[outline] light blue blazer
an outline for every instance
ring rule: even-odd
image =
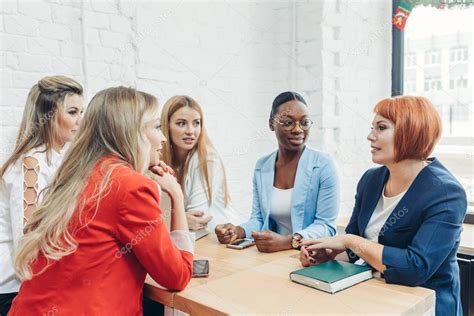
[[[340,189],[337,172],[334,164],[329,155],[306,146],[300,158],[297,168],[291,204],[291,212],[292,232],[301,234],[304,238],[315,238],[335,235],[336,231],[335,223],[338,214]],[[245,229],[246,237],[250,238],[253,231],[268,230],[275,230],[270,221],[271,206],[277,151],[258,159],[256,165],[253,178],[253,205],[250,220],[240,226]]]

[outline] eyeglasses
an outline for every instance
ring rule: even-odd
[[[276,120],[278,119],[273,119],[273,121],[277,123],[285,130],[289,131],[293,130],[296,126],[297,123],[301,129],[306,131],[307,130],[308,130],[313,126],[313,121],[307,118],[306,118],[299,121],[295,121],[290,119],[285,119],[282,121]]]

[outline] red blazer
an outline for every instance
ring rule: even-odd
[[[119,166],[112,173],[110,179],[110,189],[100,200],[96,215],[87,226],[78,230],[75,237],[78,246],[76,251],[54,262],[42,273],[22,283],[18,296],[14,299],[9,315],[142,315],[142,290],[147,272],[156,281],[166,288],[173,290],[183,290],[191,279],[192,273],[193,254],[175,247],[171,239],[165,224],[161,219],[161,212],[159,208],[159,191],[155,182],[125,166]],[[93,170],[81,197],[90,197],[103,178],[110,164],[119,161],[115,158],[109,157],[102,159]],[[77,211],[70,227],[77,224],[80,215],[83,220],[91,219],[95,209],[96,201],[87,201],[82,213]],[[33,273],[38,273],[45,267],[46,259],[41,254],[32,266]]]

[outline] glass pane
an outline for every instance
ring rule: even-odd
[[[453,173],[466,189],[468,196],[469,212],[474,212],[474,138],[473,71],[473,33],[472,22],[474,18],[474,6],[464,7],[439,9],[434,7],[419,6],[414,8],[408,19],[405,30],[405,77],[404,88],[405,94],[420,95],[427,97],[433,102],[442,117],[443,125],[443,137],[433,153]],[[413,56],[420,56],[417,61]]]

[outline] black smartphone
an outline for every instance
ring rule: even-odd
[[[193,263],[193,277],[208,277],[209,275],[209,261],[207,260],[194,260]]]

